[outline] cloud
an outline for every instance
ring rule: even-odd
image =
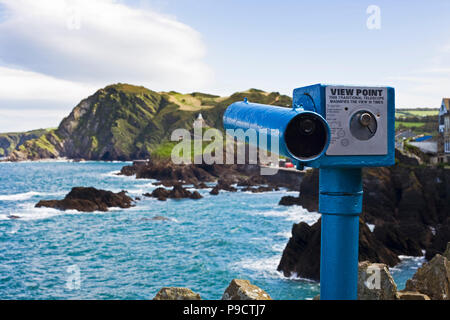
[[[111,0],[100,0],[96,1],[86,0],[61,1],[47,0],[0,0],[7,12],[6,18],[0,25],[0,60],[9,67],[17,67],[61,79],[80,82],[100,83],[127,82],[143,84],[153,89],[180,89],[201,87],[210,81],[211,71],[203,61],[205,50],[200,34],[188,26],[177,21],[174,18],[150,11],[129,7],[122,3]]]
[[[112,83],[123,82],[144,86],[154,90],[195,91],[211,82],[212,72],[204,62],[205,48],[200,34],[190,27],[169,16],[146,9],[133,8],[115,0],[38,0],[0,0],[0,132],[25,130],[57,125],[80,100],[92,94],[98,89]]]
[[[419,68],[401,76],[390,77],[396,88],[397,101],[396,102],[397,107],[430,107],[439,108],[443,97],[450,97],[450,43],[439,47],[430,53],[430,59]]]
[[[79,99],[93,93],[94,87],[73,81],[63,80],[50,76],[39,73],[0,66],[0,95],[0,99],[8,101],[21,100],[25,100],[34,101],[38,100],[55,101],[73,101]]]

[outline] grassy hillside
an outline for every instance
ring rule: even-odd
[[[9,156],[12,151],[13,151],[18,147],[24,144],[26,141],[38,138],[47,133],[49,129],[37,129],[39,130],[34,130],[26,132],[6,133],[0,133],[0,157],[5,157]]]
[[[81,101],[61,123],[57,129],[52,130],[37,138],[28,141],[19,147],[10,157],[14,160],[52,158],[61,157],[90,159],[95,160],[120,160],[143,159],[147,158],[154,154],[161,156],[167,156],[173,144],[170,140],[170,136],[173,130],[183,128],[190,130],[197,115],[200,111],[208,126],[221,129],[223,112],[229,104],[247,98],[253,102],[286,106],[291,106],[291,98],[275,92],[269,93],[260,90],[254,89],[236,93],[228,97],[222,97],[196,92],[188,94],[183,94],[176,92],[157,92],[141,87],[125,84],[114,84],[99,90],[91,96]]]
[[[410,129],[417,134],[426,134],[435,136],[438,132],[438,117],[439,109],[419,108],[421,109],[397,109],[396,112],[396,125],[395,123],[396,130],[406,130]]]

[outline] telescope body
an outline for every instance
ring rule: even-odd
[[[269,151],[278,153],[280,155],[302,162],[310,161],[318,158],[324,153],[329,142],[330,130],[324,118],[317,113],[296,108],[290,108],[259,104],[244,101],[231,104],[227,109],[224,115],[223,120],[225,129],[240,130],[246,131],[250,129],[257,133],[257,144],[261,147],[261,140],[265,139],[263,147]],[[250,134],[245,136],[246,143],[250,135]],[[272,144],[272,140],[277,141],[276,145]]]

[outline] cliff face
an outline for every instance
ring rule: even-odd
[[[236,93],[229,97],[222,97],[200,93],[182,94],[175,92],[155,92],[145,88],[124,84],[116,84],[101,89],[91,96],[81,101],[72,111],[69,116],[62,120],[58,128],[23,144],[11,154],[11,160],[33,160],[47,158],[65,157],[75,159],[80,158],[94,160],[119,160],[146,159],[153,152],[169,141],[170,135],[174,129],[181,128],[191,129],[195,117],[201,112],[207,124],[212,127],[222,128],[222,119],[223,113],[227,106],[246,97],[253,102],[286,106],[291,104],[291,98],[275,93],[268,93],[254,89],[244,92]]]
[[[0,134],[0,157],[8,157],[14,150],[22,145],[27,141],[39,138],[49,131],[46,129],[37,129],[39,130],[34,130],[26,132],[10,133],[6,133]]]

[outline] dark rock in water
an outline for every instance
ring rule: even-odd
[[[230,185],[234,182],[234,180],[228,179],[219,179],[217,185],[211,190],[210,194],[213,195],[218,195],[220,190],[222,190],[230,192],[237,192],[238,190],[238,189]]]
[[[8,215],[7,217],[10,219],[20,219],[20,217],[15,215]]]
[[[300,197],[288,196],[283,196],[280,201],[279,204],[280,205],[288,206],[297,205],[301,205],[301,199]]]
[[[216,185],[210,192],[211,195],[217,195],[219,194],[219,190],[220,190],[218,186]]]
[[[164,188],[160,187],[156,188],[149,196],[152,197],[156,198],[161,201],[165,201],[169,196],[170,195],[170,191]],[[143,195],[148,196],[148,194],[149,193]]]
[[[203,198],[198,191],[195,191],[191,193],[190,198],[193,199],[199,199]]]
[[[170,160],[159,160],[155,160],[123,167],[120,174],[130,176],[135,174],[137,179],[144,178],[149,178],[161,181],[160,183],[167,187],[172,186],[182,181],[185,184],[192,184],[201,188],[208,188],[205,184],[201,185],[201,183],[222,180],[223,185],[232,185],[237,183],[240,186],[248,186],[267,185],[272,186],[285,187],[291,190],[298,190],[303,173],[299,171],[289,171],[279,170],[276,174],[270,175],[261,175],[261,167],[258,165],[227,165],[211,164],[213,165],[201,164],[175,165]]]
[[[199,199],[203,197],[197,191],[191,192],[183,187],[180,183],[175,185],[174,186],[172,190],[168,190],[164,188],[160,187],[156,188],[150,195],[152,197],[156,198],[161,201],[165,201],[169,198],[174,199],[184,199],[182,198]],[[148,192],[147,194],[143,194],[148,197]]]
[[[321,229],[320,219],[318,222],[311,226],[303,222],[293,225],[292,232],[292,236],[289,241],[283,252],[282,257],[277,270],[283,272],[285,276],[290,276],[295,273],[300,277],[307,278],[315,280],[319,280],[320,276],[320,251]],[[360,220],[359,257],[359,261],[382,262],[392,267],[400,261],[396,255],[375,238],[366,225]]]
[[[139,197],[135,197],[135,201],[140,201],[142,199]]]
[[[284,275],[288,277],[295,273],[300,277],[319,280],[320,274],[320,235],[321,227],[319,222],[318,222],[311,226],[304,222],[300,222],[299,224],[294,224],[292,228],[292,236],[289,241],[283,252],[282,257],[277,269],[278,271],[282,271]]]
[[[427,248],[425,256],[427,260],[431,260],[436,254],[443,254],[446,250],[447,244],[450,240],[450,218],[448,218],[444,224],[438,226],[435,231],[435,235],[433,240],[428,248]]]
[[[196,184],[193,186],[197,189],[204,189],[209,188],[204,182],[200,182],[202,183]]]
[[[304,175],[300,185],[300,192],[301,196],[297,197],[289,196],[285,196],[280,199],[279,205],[291,206],[292,205],[299,205],[310,211],[318,211],[319,180],[319,170],[314,169],[312,170],[308,170],[305,175]]]
[[[397,255],[388,248],[381,243],[370,230],[366,224],[360,218],[359,237],[359,261],[363,261],[366,260],[370,262],[377,263],[383,263],[391,267],[396,265],[400,260]]]
[[[176,184],[170,192],[169,195],[170,198],[177,199],[190,198],[191,194],[191,192],[184,188],[183,188],[181,184]]]
[[[176,165],[169,161],[150,161],[143,165],[135,166],[137,165],[130,166],[126,166],[121,169],[121,174],[126,175],[136,175],[136,178],[156,179],[157,180],[162,181],[165,186],[173,186],[183,180],[186,184],[197,184],[206,181],[213,181],[218,178],[200,166],[191,164],[192,165]]]
[[[385,223],[382,225],[376,226],[374,230],[374,234],[376,238],[380,241],[388,248],[393,252],[398,255],[419,256],[423,256],[421,248],[416,236],[407,234],[411,228],[416,226],[406,225],[402,225],[391,223]]]
[[[265,184],[267,184],[267,178],[266,180],[265,176],[257,175],[253,175],[253,176],[238,182],[237,185],[240,186],[248,187],[251,186],[257,186]]]
[[[61,200],[40,200],[34,207],[48,207],[63,210],[75,209],[82,212],[107,211],[109,207],[131,208],[133,199],[126,195],[126,191],[122,191],[118,193],[114,193],[110,191],[101,190],[90,187],[87,188],[83,187],[75,187]]]

